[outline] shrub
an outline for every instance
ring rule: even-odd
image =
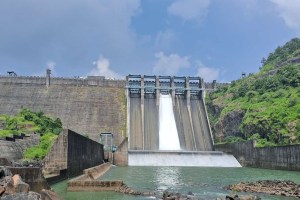
[[[58,136],[56,134],[50,133],[45,133],[41,138],[40,144],[37,146],[26,149],[24,153],[24,158],[29,160],[34,159],[40,160],[42,159],[46,156],[50,149],[54,141]]]
[[[258,95],[258,92],[254,91],[248,91],[246,94],[246,96],[248,99],[249,100]]]
[[[298,101],[298,98],[294,97],[293,97],[289,99],[288,104],[289,107],[293,107],[293,106],[297,105]]]
[[[245,141],[243,138],[235,136],[228,136],[224,138],[224,142],[227,143],[235,143]]]

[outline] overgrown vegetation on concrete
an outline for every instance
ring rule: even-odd
[[[221,88],[217,91],[208,95],[207,100],[209,114],[211,123],[219,142],[235,142],[243,140],[254,139],[258,140],[258,146],[267,146],[282,145],[300,143],[300,39],[296,38],[287,43],[283,46],[277,48],[274,52],[269,54],[268,58],[262,60],[262,66],[259,73],[255,74],[251,74],[247,77],[234,81],[230,84]],[[237,130],[233,132],[226,131],[226,125],[224,120],[237,126]]]
[[[9,137],[13,137],[13,135],[19,135],[23,134],[28,135],[35,133],[41,134],[40,145],[26,149],[24,153],[24,159],[43,159],[50,149],[54,140],[55,140],[62,129],[62,121],[58,118],[54,119],[54,120],[47,116],[42,112],[34,112],[28,109],[22,109],[19,113],[14,116],[0,115],[0,138]]]

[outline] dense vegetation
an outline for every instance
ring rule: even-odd
[[[54,140],[56,139],[58,134],[62,131],[62,125],[61,121],[58,117],[54,120],[44,115],[44,113],[40,111],[38,112],[34,112],[27,109],[22,109],[17,115],[13,116],[4,115],[0,115],[0,137],[11,137],[14,135],[26,134],[27,135],[32,134],[33,132],[41,134],[40,144],[38,146],[29,148],[25,150],[24,155],[24,159],[43,159],[50,149]]]
[[[276,49],[274,53],[269,54],[268,58],[262,60],[262,66],[259,73],[255,74],[251,74],[247,77],[234,81],[230,84],[221,88],[208,96],[207,101],[209,107],[214,106],[220,106],[221,112],[217,115],[214,113],[210,112],[210,118],[213,125],[217,123],[230,113],[237,110],[243,112],[244,116],[240,125],[240,130],[243,135],[240,137],[225,137],[222,142],[234,142],[243,140],[254,139],[258,140],[258,146],[267,146],[291,144],[300,143],[300,39],[295,38],[283,46]]]

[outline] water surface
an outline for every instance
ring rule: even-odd
[[[166,190],[174,191],[184,193],[192,192],[196,196],[201,199],[215,199],[218,197],[223,197],[231,192],[223,189],[224,186],[244,181],[271,180],[291,180],[299,184],[300,182],[300,172],[248,168],[218,168],[196,167],[134,167],[114,167],[101,179],[108,180],[122,180],[129,186],[140,191],[154,191],[159,194]],[[147,197],[138,197],[111,192],[66,192],[66,181],[65,181],[52,186],[59,195],[65,199],[83,200],[103,199],[114,200],[118,200],[122,199],[127,200],[138,200],[147,199]],[[279,197],[260,194],[261,198],[267,200],[273,200],[277,199],[284,200],[291,200],[296,198]]]

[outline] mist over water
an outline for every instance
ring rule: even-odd
[[[180,150],[180,145],[176,124],[173,109],[172,99],[170,94],[166,95],[160,94],[159,116],[159,150]]]

